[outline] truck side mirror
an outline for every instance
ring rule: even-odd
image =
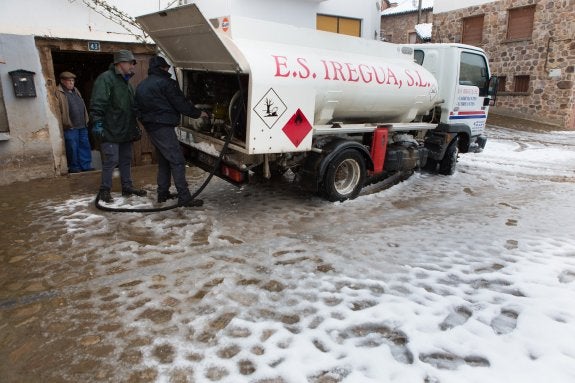
[[[497,94],[499,79],[497,76],[491,76],[488,82],[487,87],[487,96],[484,100],[484,106],[491,106],[495,105],[496,98]]]

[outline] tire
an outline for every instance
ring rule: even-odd
[[[451,143],[445,153],[443,158],[439,164],[439,174],[446,175],[453,175],[455,171],[456,167],[457,160],[458,154],[458,138],[455,138]]]
[[[428,158],[425,167],[424,165],[424,170],[428,171],[429,172],[435,173],[437,169],[437,164],[438,164],[437,160],[429,158]]]
[[[339,153],[335,157],[329,164],[325,173],[323,184],[323,192],[326,199],[333,202],[356,198],[359,194],[363,186],[366,175],[365,161],[363,157],[357,150],[351,149],[347,149]]]

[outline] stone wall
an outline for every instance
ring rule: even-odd
[[[483,42],[478,45],[485,50],[489,56],[492,73],[499,76],[506,76],[507,82],[506,89],[498,94],[496,106],[492,110],[496,113],[530,119],[536,121],[553,124],[565,129],[575,129],[575,76],[574,72],[575,60],[575,15],[573,11],[573,0],[500,0],[484,4],[434,15],[432,42],[461,42],[462,26],[462,18],[484,14]],[[516,41],[506,41],[508,9],[535,4],[534,25],[531,39]],[[513,93],[513,78],[519,75],[530,75],[529,91],[523,93]]]
[[[387,35],[391,35],[391,41],[385,40],[394,43],[408,43],[408,36],[410,32],[415,32],[415,25],[417,24],[418,12],[409,12],[411,13],[395,14],[381,17],[381,36],[382,38]],[[433,15],[431,10],[422,11],[422,15],[420,19],[420,23],[432,23]]]

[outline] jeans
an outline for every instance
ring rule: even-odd
[[[157,173],[158,194],[168,194],[171,183],[172,176],[177,190],[179,199],[184,201],[192,197],[191,196],[186,178],[185,159],[175,132],[174,127],[159,127],[161,128],[148,129],[148,135],[153,145],[156,147],[158,156],[158,175]]]
[[[64,130],[66,154],[68,165],[68,171],[73,173],[92,169],[91,160],[91,150],[87,128],[83,126],[83,128],[69,129]]]
[[[101,151],[103,156],[102,163],[101,183],[100,190],[110,190],[112,186],[112,181],[114,169],[118,166],[119,168],[122,191],[133,187],[131,175],[132,142],[116,143],[105,142],[101,144]]]

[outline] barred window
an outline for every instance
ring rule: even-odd
[[[500,92],[505,92],[506,90],[506,76],[498,76],[498,87],[497,91]]]
[[[519,76],[514,76],[514,92],[521,92],[523,93],[528,92],[529,88],[530,76],[528,75],[517,75]]]

